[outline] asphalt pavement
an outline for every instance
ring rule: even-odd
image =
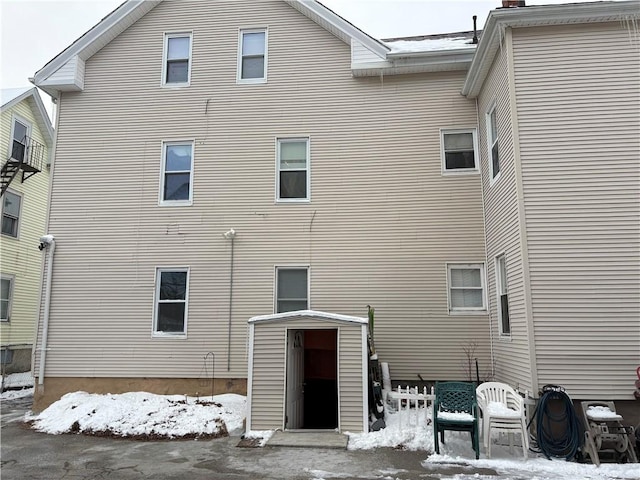
[[[306,480],[339,478],[343,480],[440,480],[446,478],[474,478],[475,474],[497,476],[495,471],[484,469],[460,469],[452,466],[426,470],[420,463],[427,457],[427,452],[415,452],[392,449],[378,449],[370,451],[354,451],[334,449],[277,447],[251,448],[238,448],[239,436],[208,440],[135,441],[118,438],[96,437],[79,434],[51,435],[33,431],[23,421],[25,413],[31,408],[31,398],[3,401],[1,406],[0,453],[0,475],[3,480],[105,479],[116,480],[142,479],[239,480]]]

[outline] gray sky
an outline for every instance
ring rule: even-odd
[[[0,0],[0,87],[7,88],[29,86],[28,78],[120,4],[122,0],[38,0]],[[501,0],[323,0],[324,4],[369,34],[377,38],[431,34],[472,30],[472,15],[478,15],[478,29],[482,27],[490,10],[501,5]],[[574,3],[586,0],[527,0],[528,5],[559,3]],[[256,0],[236,0],[241,1],[260,1]]]

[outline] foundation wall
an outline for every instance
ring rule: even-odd
[[[44,385],[37,387],[34,394],[33,411],[39,413],[67,393],[78,391],[100,394],[115,394],[136,391],[142,391],[164,395],[210,396],[212,392],[211,380],[176,378],[89,378],[67,377],[65,378],[45,378]],[[213,394],[233,393],[246,395],[247,380],[243,378],[239,379],[220,378],[214,380],[213,389]]]

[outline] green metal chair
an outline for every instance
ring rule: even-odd
[[[469,382],[436,382],[435,389],[434,412],[433,418],[434,430],[434,441],[436,453],[440,454],[438,437],[440,434],[440,440],[444,445],[444,430],[470,432],[474,451],[477,459],[479,458],[479,445],[478,412],[475,383]]]

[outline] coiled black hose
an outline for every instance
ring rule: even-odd
[[[554,457],[563,457],[567,460],[572,460],[576,455],[583,442],[584,435],[583,428],[574,408],[573,403],[562,387],[546,385],[541,396],[531,421],[538,416],[536,427],[537,445],[547,458]],[[553,401],[557,401],[557,405],[552,405]]]

